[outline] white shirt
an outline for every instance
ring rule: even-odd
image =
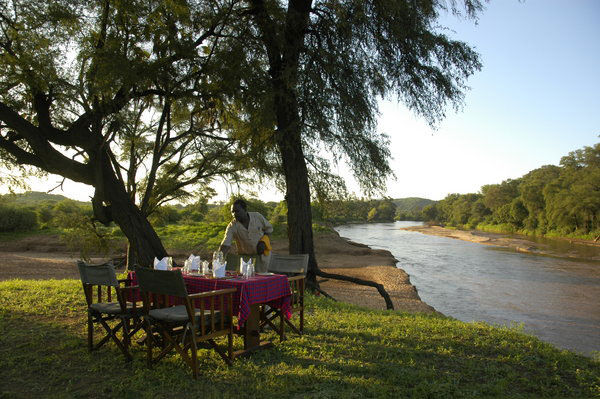
[[[274,231],[272,226],[259,212],[248,212],[249,216],[249,223],[247,228],[241,223],[235,219],[230,222],[227,227],[221,245],[231,246],[234,238],[235,240],[238,255],[257,255],[256,247],[260,239],[266,234],[270,234]]]

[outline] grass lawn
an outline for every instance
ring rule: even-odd
[[[306,334],[302,338],[292,335],[282,344],[272,332],[264,335],[277,343],[273,348],[236,361],[228,368],[214,351],[201,351],[201,378],[193,381],[190,370],[176,354],[169,356],[151,370],[146,367],[144,349],[136,345],[132,349],[134,361],[128,364],[112,342],[92,354],[87,352],[84,298],[79,280],[8,280],[0,283],[0,398],[242,398],[479,398],[600,397],[600,362],[555,348],[515,329],[492,327],[483,323],[465,323],[441,316],[368,310],[308,295]],[[241,348],[241,338],[235,338],[235,346]]]

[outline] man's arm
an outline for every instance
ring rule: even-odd
[[[233,227],[232,223],[229,223],[226,229],[224,237],[219,247],[219,251],[220,251],[225,255],[227,254],[231,247],[233,238]]]

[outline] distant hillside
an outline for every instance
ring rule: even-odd
[[[392,200],[396,206],[398,210],[406,212],[420,211],[426,206],[435,203],[433,200],[415,197],[408,197],[410,198],[394,199]]]
[[[70,199],[62,195],[50,194],[42,192],[29,191],[25,193],[0,195],[0,200],[3,204],[7,205],[18,206],[35,206],[36,204],[48,202],[54,203]],[[79,201],[75,201],[84,204],[86,203]]]

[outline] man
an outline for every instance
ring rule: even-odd
[[[245,201],[240,199],[235,201],[231,207],[231,212],[234,219],[227,226],[224,237],[219,248],[219,249],[225,256],[232,246],[232,240],[235,239],[238,256],[258,256],[255,268],[255,272],[266,272],[271,257],[269,235],[274,231],[272,226],[259,212],[247,212],[247,206]]]

